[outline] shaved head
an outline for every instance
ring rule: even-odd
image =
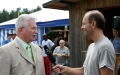
[[[60,40],[59,44],[60,43],[64,43],[65,45],[65,41],[64,40]]]

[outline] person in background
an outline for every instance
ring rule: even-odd
[[[84,31],[84,35],[88,38],[93,40],[93,43],[90,44],[88,48],[86,58],[82,67],[78,68],[73,68],[65,66],[59,65],[54,66],[53,68],[55,72],[60,73],[67,73],[71,75],[113,75],[115,64],[115,53],[114,48],[110,40],[103,34],[103,30],[105,26],[105,22],[106,22],[104,17],[102,13],[97,10],[91,10],[91,11],[86,12],[83,18],[82,23],[81,29]],[[78,60],[77,58],[76,60]],[[79,60],[81,60],[80,58]]]
[[[44,62],[45,70],[45,75],[51,75],[52,69],[52,65],[44,49],[44,47],[46,44],[50,51],[53,51],[55,47],[55,44],[49,39],[48,38],[47,34],[43,34],[42,38],[43,37],[42,45],[43,49],[42,47],[43,53]]]
[[[54,56],[56,60],[56,64],[60,64],[66,66],[68,66],[68,61],[67,60],[70,56],[70,51],[69,50],[65,45],[65,41],[64,40],[60,40],[59,44],[61,45],[59,46],[57,46],[54,51],[53,53],[53,57]]]
[[[2,43],[2,45],[4,45],[12,41],[11,40],[12,36],[14,35],[9,33],[7,36],[7,40],[4,40]]]
[[[65,41],[64,40],[60,40],[59,44],[61,45],[59,46],[57,46],[54,51],[53,53],[53,57],[54,55],[56,59],[56,64],[66,65],[67,58],[71,57],[70,56],[70,51],[69,50],[65,45]]]
[[[12,37],[13,41],[14,40],[16,36],[15,32]]]
[[[115,30],[114,27],[112,31],[113,33],[113,38],[111,40],[114,47],[116,53],[120,53],[120,31],[119,30]]]
[[[2,46],[1,48],[0,46],[0,75],[45,75],[44,67],[44,63],[42,55],[42,51],[39,46],[38,46],[31,42],[36,40],[36,36],[38,32],[37,30],[37,26],[35,21],[36,19],[36,18],[28,14],[23,14],[21,15],[17,18],[15,26],[16,28],[16,33],[17,35],[14,40],[7,44]]]
[[[62,40],[63,40],[63,36],[61,35],[58,36],[57,45],[55,46],[59,46],[59,41]]]
[[[57,41],[59,37],[60,36],[56,36],[53,41],[56,46],[57,46]]]
[[[120,53],[120,30],[113,28],[112,30],[113,34],[113,38],[111,40],[115,50],[115,53]],[[120,75],[120,62],[117,70],[117,75]]]

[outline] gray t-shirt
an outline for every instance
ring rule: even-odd
[[[58,47],[56,47],[53,53],[62,54],[68,54],[66,55],[70,56],[70,52],[68,48],[64,46],[65,47],[61,49],[59,45]],[[55,57],[56,59],[56,64],[66,65],[65,64],[65,63],[67,60],[65,57],[61,56],[57,56]]]
[[[88,48],[88,50],[87,55],[85,61],[83,65],[84,69],[84,75],[100,75],[100,68],[104,67],[105,66],[110,69],[113,70],[114,70],[115,64],[115,53],[114,48],[111,42],[107,37],[104,37],[102,38],[95,43],[92,43]]]

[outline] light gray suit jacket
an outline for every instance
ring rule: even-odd
[[[1,47],[0,48],[0,75],[45,75],[44,66],[44,64],[42,54],[42,50],[36,45],[32,43],[31,44],[33,55],[34,59],[34,63],[32,60],[28,55],[27,53],[17,39],[15,38],[13,41]]]

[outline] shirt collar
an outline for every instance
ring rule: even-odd
[[[17,36],[16,37],[24,49],[26,50],[26,47],[29,45],[26,43],[21,39]]]

